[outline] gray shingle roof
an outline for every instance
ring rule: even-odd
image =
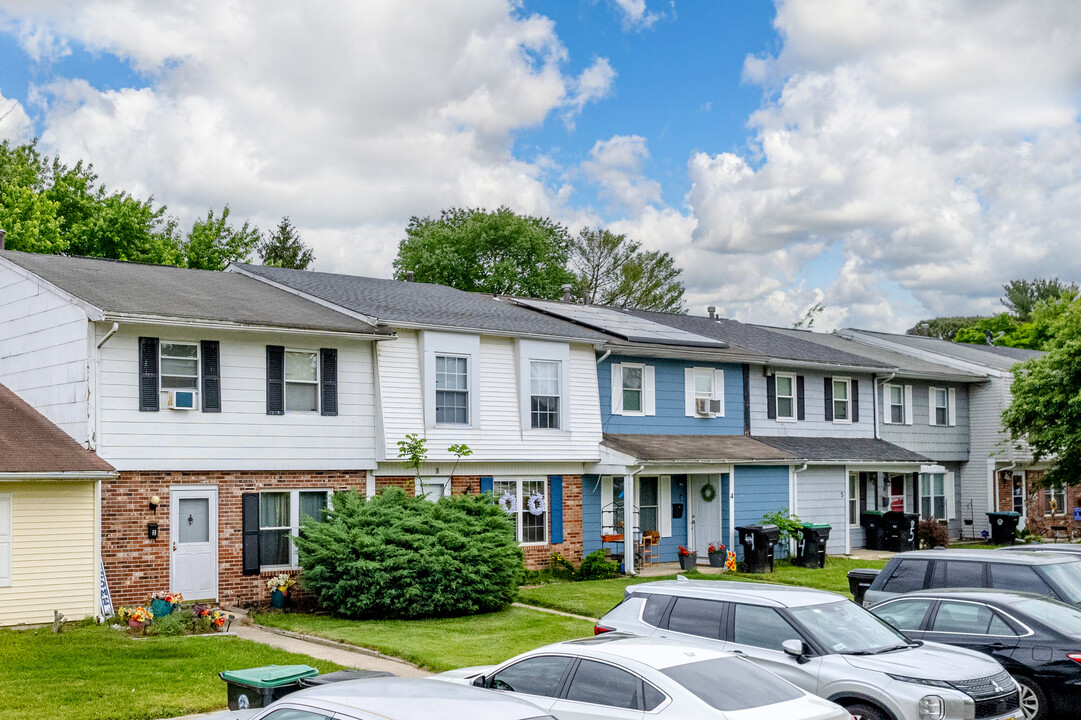
[[[101,259],[0,251],[0,256],[107,314],[172,318],[322,331],[387,335],[388,331],[256,280],[238,274],[124,262]]]
[[[785,335],[762,326],[750,325],[726,318],[712,319],[707,317],[634,310],[634,314],[698,334],[719,339],[763,354],[775,359],[851,367],[867,367],[869,371],[891,368],[891,365],[824,345]]]
[[[860,333],[892,342],[911,348],[935,353],[999,370],[1009,370],[1018,362],[1043,355],[1040,351],[1016,348],[959,343],[923,336],[919,336],[852,329],[845,329],[842,333]]]
[[[985,375],[960,370],[921,359],[899,352],[859,343],[832,333],[821,333],[805,330],[781,328],[768,328],[772,331],[807,341],[821,344],[897,367],[899,377],[924,378],[946,380],[954,380],[960,382],[976,382],[985,379]]]
[[[796,456],[744,435],[666,435],[644,434],[603,434],[603,444],[611,449],[630,455],[640,461],[695,462],[705,460],[718,462],[764,460],[793,460]]]
[[[241,264],[236,264],[236,268],[360,314],[375,318],[381,323],[392,326],[448,328],[511,334],[524,334],[573,339],[589,342],[602,342],[606,336],[582,327],[499,300],[489,295],[462,291],[442,285]]]
[[[919,454],[882,440],[869,438],[765,437],[758,436],[756,440],[804,460],[815,461],[896,462],[921,463],[932,463],[929,459]]]

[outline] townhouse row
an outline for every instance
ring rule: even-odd
[[[115,604],[130,604],[159,589],[241,604],[264,599],[267,575],[299,570],[291,542],[302,519],[326,506],[331,492],[351,488],[372,494],[389,485],[429,496],[492,491],[513,517],[529,565],[544,566],[555,551],[574,561],[599,548],[634,558],[646,543],[661,561],[675,559],[679,544],[704,552],[711,541],[735,547],[735,528],[783,508],[834,527],[828,551],[841,554],[864,545],[862,511],[900,508],[948,521],[952,534],[981,532],[989,508],[1034,506],[1045,499],[1028,492],[1040,470],[1020,448],[1005,448],[997,417],[1009,395],[1010,366],[1025,353],[862,331],[829,335],[756,326],[720,318],[673,315],[467,293],[442,286],[238,264],[223,273],[0,251],[0,384],[106,466],[75,476],[0,468],[0,604],[41,584],[41,565],[25,553],[64,554],[45,527],[22,519],[40,512],[42,484],[60,506],[80,493],[79,532],[93,539],[65,573],[87,579],[90,603],[106,585]],[[411,433],[427,439],[428,461],[416,477],[399,457],[398,443]],[[40,621],[24,603],[21,617],[0,615],[0,623]],[[466,443],[473,454],[459,458],[450,448]],[[53,607],[45,602],[34,612],[50,618]],[[55,452],[41,446],[42,463]]]

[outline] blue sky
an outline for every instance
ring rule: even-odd
[[[857,326],[902,330],[924,316],[997,312],[1001,284],[1015,277],[1081,279],[1081,91],[1081,6],[1069,0],[983,2],[787,0],[573,0],[558,3],[527,0],[379,0],[301,5],[285,1],[197,0],[175,5],[142,0],[0,0],[0,116],[0,140],[38,140],[46,151],[92,162],[105,183],[166,204],[182,226],[222,204],[266,228],[287,213],[313,246],[318,269],[386,276],[407,219],[452,206],[510,206],[518,212],[555,217],[574,229],[602,225],[672,254],[684,271],[688,305],[695,312],[712,303],[730,317],[786,325],[817,303],[825,306],[817,328]]]

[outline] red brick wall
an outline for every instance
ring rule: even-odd
[[[317,488],[331,490],[357,489],[363,493],[366,485],[366,471],[351,471],[122,472],[116,479],[102,482],[102,553],[114,606],[141,604],[149,592],[170,589],[170,487],[174,485],[216,485],[218,489],[218,598],[221,603],[244,604],[270,600],[265,582],[274,572],[251,577],[242,575],[242,551],[241,496],[247,492]],[[147,522],[158,522],[160,534],[156,540],[147,539]],[[149,509],[149,498],[156,495],[162,500],[156,514]]]
[[[415,497],[416,481],[413,476],[403,477],[376,477],[374,480],[375,492],[378,492],[388,487],[397,487],[401,489],[410,497]]]

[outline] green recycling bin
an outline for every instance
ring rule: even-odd
[[[301,680],[318,675],[318,669],[305,665],[270,665],[262,667],[230,671],[223,671],[218,674],[227,684],[228,696],[228,706],[230,710],[243,710],[253,708],[263,708],[284,696],[301,688]]]

